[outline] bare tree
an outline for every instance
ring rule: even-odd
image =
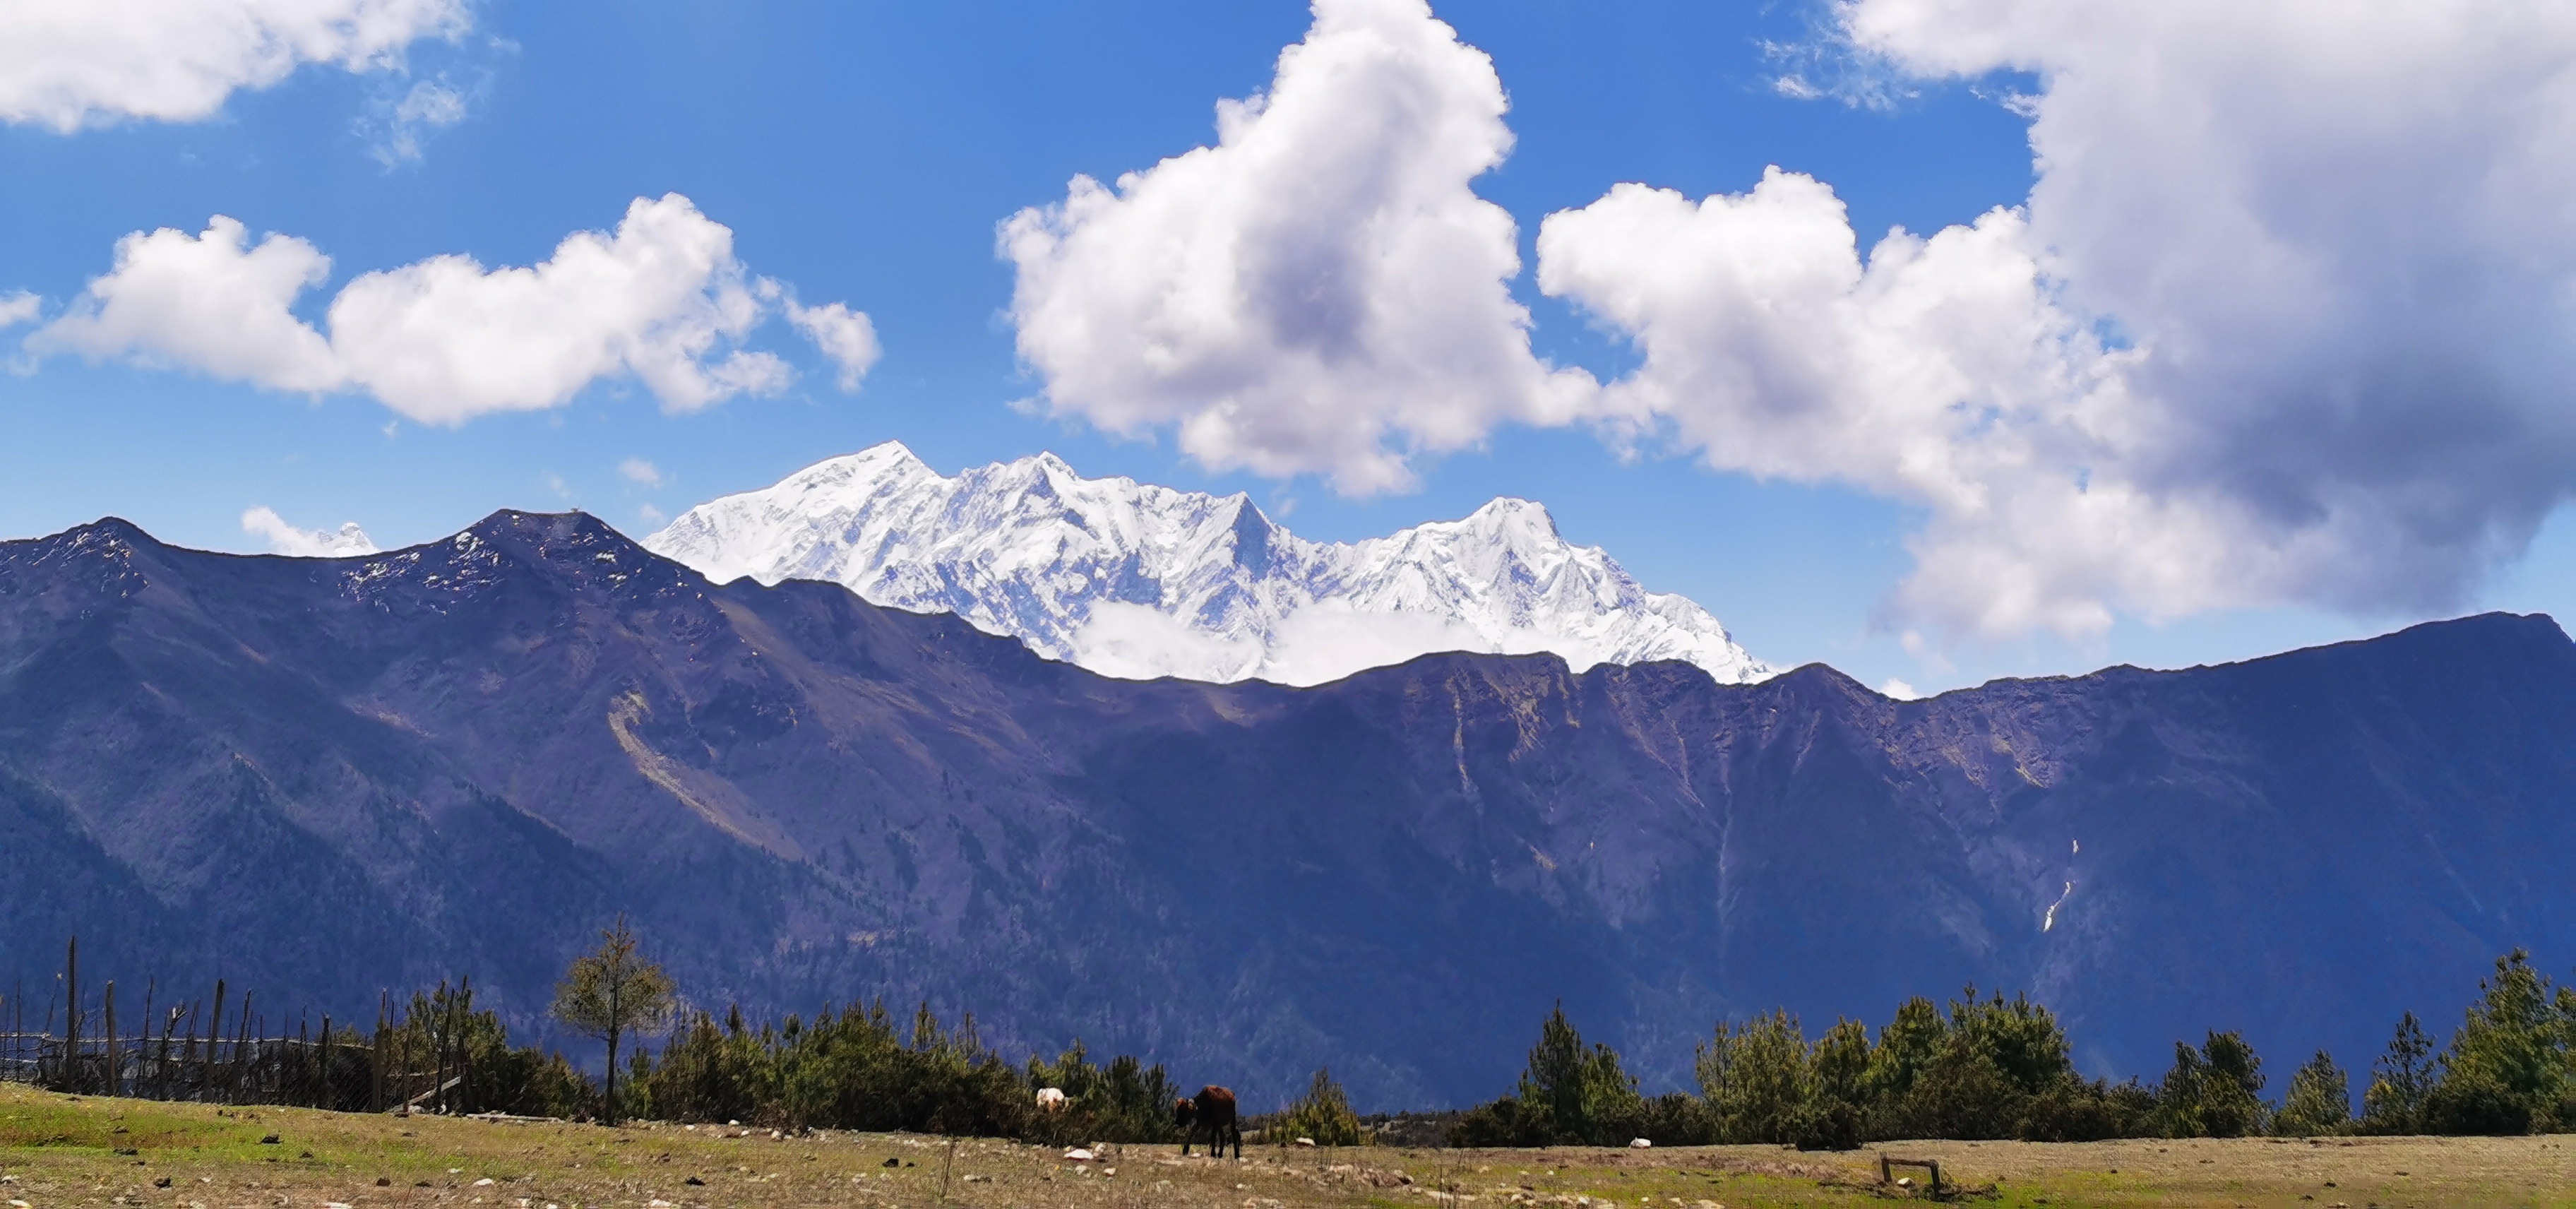
[[[636,939],[622,913],[611,929],[603,930],[599,948],[575,960],[558,986],[551,1010],[555,1017],[586,1035],[606,1042],[608,1059],[602,1119],[611,1126],[618,1122],[617,1080],[620,1043],[625,1034],[654,1028],[664,1022],[676,1005],[674,980],[657,965],[638,955]]]

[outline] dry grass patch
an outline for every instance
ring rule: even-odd
[[[2132,1141],[2086,1144],[1908,1142],[1841,1155],[1804,1155],[1764,1146],[1650,1150],[1247,1150],[1247,1160],[1181,1159],[1171,1147],[1106,1147],[1098,1162],[1070,1163],[1055,1149],[972,1138],[951,1142],[928,1136],[838,1133],[775,1137],[768,1130],[650,1125],[619,1129],[557,1123],[342,1114],[261,1107],[239,1109],[59,1095],[0,1086],[0,1208],[129,1205],[214,1209],[346,1206],[530,1209],[847,1205],[916,1207],[946,1204],[986,1208],[1064,1206],[1265,1209],[1275,1206],[1652,1206],[1658,1209],[1881,1204],[1876,1153],[1939,1160],[1946,1176],[1990,1191],[1972,1203],[1995,1205],[2185,1205],[2282,1207],[2576,1205],[2576,1138]]]

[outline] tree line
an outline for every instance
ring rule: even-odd
[[[1844,1018],[1812,1039],[1786,1010],[1719,1024],[1695,1054],[1696,1090],[1646,1096],[1610,1045],[1586,1042],[1560,1007],[1545,1019],[1516,1086],[1491,1102],[1439,1117],[1450,1146],[1777,1144],[1827,1150],[1898,1138],[2082,1141],[2124,1137],[2312,1136],[2334,1134],[2513,1134],[2576,1131],[2576,986],[2554,986],[2519,948],[2499,960],[2443,1046],[2411,1012],[2401,1018],[2354,1105],[2348,1074],[2323,1050],[2293,1071],[2275,1099],[2262,1060],[2239,1032],[2210,1031],[2197,1045],[2182,1041],[2160,1081],[2086,1079],[2075,1071],[2065,1030],[2045,1005],[1970,988],[1944,1005],[1910,998],[1877,1030]],[[607,1047],[599,1081],[560,1054],[512,1045],[497,1013],[476,1009],[468,983],[388,1001],[372,1033],[333,1024],[288,1042],[255,1094],[332,1108],[386,1107],[616,1121],[626,1116],[797,1129],[907,1130],[1059,1142],[1177,1142],[1172,1104],[1185,1090],[1160,1067],[1123,1054],[1099,1065],[1079,1041],[1055,1057],[1014,1064],[981,1042],[971,1013],[948,1025],[923,1005],[905,1020],[878,1003],[759,1023],[682,1008],[672,979],[643,955],[623,919],[560,982],[548,1014]],[[112,1029],[104,1068],[70,1012],[52,1077],[180,1099],[244,1093],[243,1076],[216,1063],[213,1026],[202,1053],[183,1037],[170,1079],[138,1060],[120,1061]],[[1354,1146],[1370,1136],[1330,1073],[1322,1070],[1287,1108],[1246,1122],[1272,1140]],[[224,1062],[263,1053],[235,1038]],[[1039,1105],[1040,1088],[1063,1091],[1061,1105]],[[154,1062],[173,1045],[163,1028]]]
[[[2278,1100],[2267,1099],[2263,1061],[2238,1031],[2209,1032],[2198,1046],[2178,1040],[2172,1065],[2157,1084],[2082,1078],[2073,1067],[2067,1035],[2047,1007],[1970,988],[1943,1008],[1920,996],[1906,1001],[1874,1036],[1862,1023],[1844,1018],[1811,1040],[1785,1010],[1717,1026],[1696,1056],[1697,1091],[1644,1096],[1611,1046],[1586,1043],[1560,1008],[1547,1018],[1515,1090],[1463,1114],[1448,1130],[1453,1146],[1617,1145],[1641,1137],[1663,1145],[1770,1143],[1809,1149],[1848,1149],[1869,1141],[1914,1138],[2085,1141],[2124,1137],[2316,1136],[2338,1134],[2526,1134],[2576,1130],[2576,987],[2553,986],[2519,948],[2499,960],[2447,1045],[2437,1051],[2422,1022],[2407,1012],[2373,1068],[2356,1115],[2346,1072],[2322,1049],[2292,1073]]]

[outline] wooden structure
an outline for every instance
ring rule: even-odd
[[[1906,1167],[1927,1169],[1929,1174],[1929,1189],[1933,1195],[1938,1196],[1944,1193],[1945,1189],[1938,1162],[1934,1160],[1893,1158],[1882,1152],[1879,1157],[1882,1183],[1891,1183],[1894,1178],[1893,1167]]]

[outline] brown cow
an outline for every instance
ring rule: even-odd
[[[1238,1126],[1237,1102],[1233,1093],[1227,1088],[1211,1085],[1203,1088],[1196,1097],[1178,1099],[1175,1104],[1175,1121],[1184,1131],[1183,1155],[1188,1155],[1199,1128],[1206,1127],[1210,1137],[1210,1153],[1212,1157],[1222,1157],[1227,1139],[1232,1139],[1235,1158],[1241,1159],[1241,1132]]]

